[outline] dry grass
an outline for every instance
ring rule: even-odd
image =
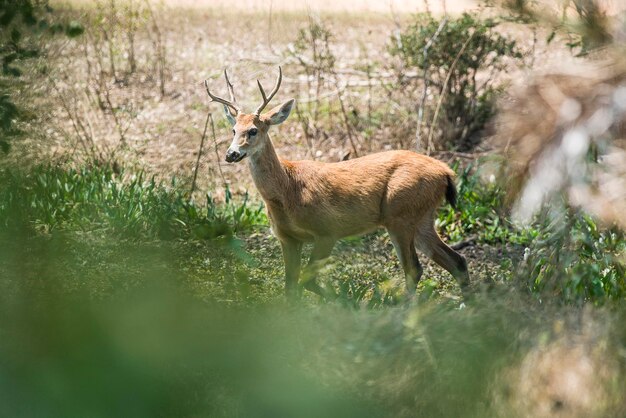
[[[230,136],[219,107],[208,104],[202,82],[207,78],[218,93],[222,90],[221,70],[229,67],[240,102],[249,109],[260,99],[254,81],[257,77],[269,84],[273,78],[276,66],[282,63],[285,74],[284,81],[278,100],[294,96],[303,107],[311,95],[301,69],[286,52],[300,30],[311,22],[307,13],[273,5],[272,13],[267,9],[228,10],[215,2],[210,9],[204,3],[187,3],[193,9],[167,3],[154,8],[157,22],[163,37],[167,58],[165,95],[161,96],[156,79],[153,38],[150,25],[136,32],[136,53],[140,68],[135,74],[126,74],[125,37],[119,33],[117,40],[116,64],[120,73],[116,79],[106,72],[104,81],[122,128],[116,127],[110,110],[101,111],[86,92],[94,89],[94,81],[87,76],[88,62],[94,65],[97,50],[87,36],[64,42],[59,48],[57,71],[49,77],[56,82],[56,90],[51,89],[49,79],[38,85],[53,101],[50,119],[55,129],[46,134],[46,140],[56,145],[37,148],[36,154],[39,159],[44,152],[59,158],[66,155],[75,157],[82,152],[66,110],[58,100],[62,96],[79,117],[83,118],[95,144],[103,149],[117,149],[114,158],[124,165],[136,165],[165,179],[175,175],[186,181],[191,178],[207,111],[213,112],[217,123],[217,145],[210,137],[201,157],[198,188],[202,194],[208,190],[222,190],[224,179],[234,191],[253,190],[245,165],[225,165],[221,159]],[[400,7],[396,13],[373,13],[366,7],[350,13],[331,12],[321,3],[316,3],[323,22],[333,33],[331,48],[337,59],[336,67],[340,85],[347,85],[343,94],[348,108],[363,113],[368,105],[384,119],[381,126],[366,121],[357,127],[358,145],[363,153],[395,148],[412,148],[415,117],[390,97],[385,84],[391,83],[389,68],[391,59],[386,49],[393,33],[410,18]],[[272,134],[280,155],[290,159],[312,158],[335,162],[350,149],[342,123],[333,114],[339,107],[336,86],[331,82],[320,90],[322,112],[326,111],[323,133],[311,145],[294,115]],[[535,42],[530,28],[507,23],[502,29],[518,40],[522,48],[531,52],[525,61],[537,67],[548,66],[555,62],[577,62],[566,48],[545,44],[547,33],[539,33]],[[376,74],[370,96],[366,86],[368,81],[361,69],[366,64],[372,65]],[[97,12],[94,8],[86,8],[79,12],[66,8],[64,12],[88,19]],[[512,67],[510,75],[517,79],[529,69]],[[101,58],[107,68],[108,58],[103,44]],[[118,147],[122,130],[125,142]]]
[[[256,13],[264,13],[270,10],[286,12],[341,12],[365,12],[388,13],[392,12],[405,13],[411,13],[428,9],[435,13],[458,13],[478,7],[478,2],[474,0],[446,0],[442,1],[414,0],[391,0],[387,1],[369,0],[312,0],[298,1],[276,0],[242,0],[235,2],[228,0],[164,0],[164,4],[170,7],[193,9],[235,10]],[[69,0],[69,4],[82,6],[93,4],[91,0]]]

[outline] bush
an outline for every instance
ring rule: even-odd
[[[424,71],[430,82],[438,91],[427,105],[432,119],[437,100],[442,100],[442,105],[438,119],[431,122],[429,128],[435,135],[434,148],[469,149],[472,145],[472,136],[482,129],[494,112],[495,96],[497,89],[497,75],[505,69],[507,57],[521,59],[522,55],[515,42],[499,34],[496,29],[498,23],[492,19],[482,20],[473,15],[465,13],[460,17],[447,22],[436,38],[434,36],[441,23],[429,14],[418,14],[414,23],[401,33],[398,40],[394,40],[389,48],[392,55],[399,57],[404,69],[413,68]],[[480,71],[490,71],[485,81],[478,82],[477,77]],[[427,44],[432,39],[432,43],[426,55],[424,51]],[[417,144],[425,148],[427,144]]]
[[[436,223],[438,230],[452,242],[460,241],[473,238],[480,242],[489,244],[510,243],[524,245],[529,243],[533,233],[532,228],[521,229],[512,224],[508,218],[505,206],[506,191],[497,181],[487,182],[482,179],[480,165],[470,164],[459,173],[457,183],[458,196],[456,209],[446,204],[440,210]]]
[[[518,271],[518,277],[536,297],[544,299],[555,299],[570,303],[579,303],[588,301],[599,304],[612,300],[619,301],[626,297],[626,238],[623,232],[616,228],[602,228],[590,217],[582,212],[570,209],[556,218],[543,214],[544,222],[538,230],[539,234],[527,251],[526,256]]]

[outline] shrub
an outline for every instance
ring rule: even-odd
[[[431,122],[429,128],[436,136],[435,148],[467,149],[472,146],[472,136],[482,129],[494,112],[495,94],[497,90],[497,75],[505,69],[506,57],[521,58],[522,54],[515,42],[497,32],[496,28],[498,23],[493,19],[481,20],[473,15],[465,13],[461,17],[449,20],[435,38],[440,22],[429,14],[418,14],[414,23],[404,30],[389,48],[391,54],[400,58],[404,69],[413,68],[423,71],[438,91],[427,105],[432,116],[438,100],[442,100],[442,105],[438,119]],[[477,81],[477,75],[485,70],[489,72],[485,81]],[[427,43],[433,40],[428,52],[423,53]],[[426,143],[417,145],[426,148]]]
[[[556,217],[543,214],[544,223],[538,228],[539,234],[527,251],[526,258],[521,264],[517,274],[520,280],[538,297],[544,299],[555,299],[570,303],[579,303],[588,301],[599,304],[612,300],[617,302],[626,296],[626,237],[623,232],[616,228],[602,228],[589,216],[580,211],[570,209]]]
[[[456,210],[449,205],[443,205],[435,222],[440,232],[453,242],[464,240],[473,237],[478,241],[491,244],[498,243],[504,243],[527,244],[533,228],[523,229],[515,227],[508,219],[504,204],[506,192],[498,182],[486,182],[481,179],[480,166],[470,164],[460,172],[457,183],[458,195]]]
[[[334,71],[336,59],[331,48],[331,44],[333,40],[333,34],[330,28],[322,21],[311,16],[307,26],[299,30],[295,40],[284,53],[298,64],[298,72],[306,76],[306,89],[307,99],[301,104],[297,104],[295,113],[304,133],[309,150],[313,156],[320,139],[328,136],[321,120],[321,116],[328,115],[331,110],[330,102],[324,105],[320,97],[323,90],[329,86],[330,76]]]
[[[542,301],[575,304],[586,302],[601,304],[611,301],[622,301],[626,296],[626,233],[615,226],[603,226],[583,211],[568,207],[547,206],[528,226],[521,228],[511,223],[505,201],[506,197],[505,189],[498,182],[488,183],[483,182],[473,166],[469,166],[459,174],[457,210],[447,205],[443,206],[436,221],[439,231],[453,242],[473,238],[480,242],[492,244],[498,243],[516,246],[520,255],[524,247],[524,258],[517,261],[511,276],[531,294]]]

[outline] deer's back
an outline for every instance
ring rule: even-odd
[[[325,163],[313,161],[282,161],[290,177],[290,186],[282,202],[268,202],[268,208],[275,224],[282,224],[285,229],[298,229],[303,236],[308,231],[339,237],[364,233],[386,224],[391,220],[418,216],[426,210],[436,207],[444,196],[448,176],[454,175],[447,165],[435,159],[409,151],[388,151],[336,163]]]

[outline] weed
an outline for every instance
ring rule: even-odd
[[[458,193],[457,208],[455,209],[447,205],[440,210],[436,224],[441,233],[446,236],[452,241],[459,241],[472,236],[481,242],[494,244],[501,243],[527,244],[529,237],[533,234],[532,227],[524,230],[513,225],[508,219],[506,212],[503,207],[506,193],[500,184],[493,182],[484,182],[473,164],[469,164],[460,174],[457,183]]]

